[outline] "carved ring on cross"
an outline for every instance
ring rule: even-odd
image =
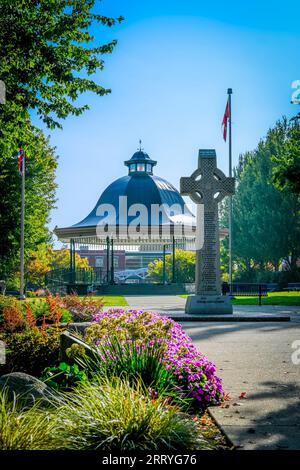
[[[193,172],[191,176],[186,178],[182,177],[182,189],[181,194],[185,195],[189,195],[192,200],[197,204],[208,204],[209,206],[213,203],[217,204],[222,201],[225,197],[234,193],[234,178],[226,177],[222,171],[215,167],[209,175],[207,173],[203,168],[199,168]]]

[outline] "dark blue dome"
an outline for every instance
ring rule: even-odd
[[[115,209],[116,216],[115,220],[117,225],[127,225],[138,216],[139,211],[134,212],[124,219],[120,214],[119,208],[120,202],[120,196],[127,196],[127,208],[131,207],[135,204],[141,204],[146,206],[148,215],[146,220],[144,217],[145,225],[151,225],[151,207],[154,203],[160,206],[163,204],[170,206],[176,205],[170,213],[167,209],[163,210],[159,220],[159,224],[173,223],[172,216],[179,216],[183,213],[191,219],[191,224],[195,222],[193,214],[185,209],[184,213],[184,200],[172,184],[161,178],[153,175],[141,172],[143,173],[134,173],[117,179],[106,188],[100,197],[95,207],[87,217],[73,227],[80,227],[95,226],[108,215],[105,209],[105,205],[112,205]],[[101,216],[98,212],[101,205]]]
[[[138,161],[146,160],[150,160],[150,159],[149,155],[141,150],[138,150],[138,151],[134,153],[130,160],[140,160]]]

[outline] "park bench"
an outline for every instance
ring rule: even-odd
[[[283,288],[284,291],[300,291],[300,283],[289,283],[288,282],[287,287]]]
[[[223,283],[222,290],[223,294],[227,293],[233,297],[242,296],[257,296],[259,305],[261,305],[261,298],[268,296],[268,291],[267,284],[240,283],[235,283],[224,285],[227,283]]]
[[[279,284],[277,283],[267,283],[266,285],[268,293],[269,292],[274,292],[279,290]]]

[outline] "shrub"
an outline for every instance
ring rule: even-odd
[[[30,305],[30,307],[34,316],[37,321],[42,321],[43,318],[47,316],[48,312],[48,305],[44,299],[30,299],[30,301],[28,301],[28,300],[24,302],[25,306]]]
[[[35,293],[36,297],[46,297],[47,293],[47,291],[46,290],[41,288],[41,289],[36,290]]]
[[[177,409],[166,405],[161,397],[153,401],[139,382],[133,389],[128,381],[117,378],[111,380],[98,378],[98,383],[83,382],[71,394],[65,395],[65,403],[56,409],[57,423],[56,434],[57,438],[56,449],[91,450],[95,449],[104,450],[178,450],[196,449],[204,445],[199,438],[199,432],[194,422],[185,415],[179,414]]]
[[[0,450],[43,450],[58,449],[91,450],[95,449],[112,450],[188,450],[208,448],[208,444],[200,435],[198,426],[188,415],[179,413],[177,408],[168,405],[163,398],[152,399],[139,381],[133,389],[127,381],[116,378],[109,380],[105,378],[95,377],[93,383],[83,381],[72,393],[61,393],[59,401],[55,400],[50,408],[40,408],[38,401],[30,408],[23,409],[18,400],[9,401],[5,391],[0,394]]]
[[[49,302],[48,297],[44,299],[39,298],[24,302],[25,306],[29,304],[36,319],[38,323],[42,323],[44,316],[48,323],[55,323],[57,320],[56,312],[54,310],[54,317],[53,315],[53,311],[51,312],[49,308]],[[68,322],[72,320],[72,316],[70,312],[61,305],[61,300],[62,299],[58,298],[57,302],[61,317],[60,320],[62,322]],[[54,299],[57,299],[56,295]]]
[[[36,295],[35,291],[30,290],[26,290],[26,297],[29,298],[35,298],[36,296]]]
[[[44,370],[40,379],[48,384],[47,385],[51,387],[56,390],[70,390],[75,386],[82,382],[87,380],[87,376],[84,370],[80,370],[77,364],[71,365],[62,362],[56,367],[49,367]]]
[[[12,333],[16,331],[21,330],[23,329],[25,325],[25,321],[23,316],[21,312],[17,301],[14,301],[11,305],[7,306],[4,307],[3,312],[3,324],[2,326],[5,331]]]
[[[64,308],[68,309],[71,313],[74,321],[77,322],[90,321],[95,314],[102,310],[103,302],[102,298],[94,299],[88,296],[81,298],[76,294],[68,295],[61,298],[60,303]]]
[[[2,335],[1,338],[6,344],[6,364],[0,366],[0,369],[3,374],[14,371],[23,372],[39,377],[43,370],[47,367],[58,362],[59,352],[59,330],[56,328],[36,328],[27,329],[23,331],[10,334]]]
[[[94,355],[84,356],[75,356],[75,359],[82,368],[88,371],[90,377],[95,374],[108,377],[122,377],[129,381],[133,387],[137,379],[141,380],[148,389],[150,394],[154,397],[159,394],[167,396],[174,402],[180,403],[181,406],[188,406],[188,400],[184,400],[182,394],[175,382],[173,373],[167,369],[163,362],[163,355],[160,347],[154,346],[146,346],[142,348],[134,342],[122,344],[119,342],[117,337],[111,336],[109,339],[99,345]]]
[[[68,295],[62,298],[59,294],[54,295],[49,293],[43,298],[33,298],[21,302],[12,297],[0,295],[0,325],[2,330],[11,332],[19,330],[26,327],[26,318],[29,307],[38,324],[44,322],[57,325],[64,322],[76,321],[74,322],[90,321],[93,315],[102,310],[103,302],[102,298],[94,299],[88,296],[81,299],[77,294]]]
[[[17,400],[10,402],[5,391],[0,394],[0,450],[29,450],[48,449],[53,448],[53,441],[55,422],[50,413],[38,408],[38,403],[28,410],[23,409]]]
[[[61,299],[62,298],[58,295],[55,296],[51,293],[47,295],[46,300],[48,308],[48,317],[55,325],[59,325],[62,317]]]
[[[10,296],[2,295],[1,293],[0,298],[0,323],[4,322],[3,321],[3,315],[4,309],[8,307],[12,307],[16,302],[16,299]]]
[[[26,303],[25,307],[26,315],[26,322],[28,327],[30,328],[34,328],[36,325],[36,319],[34,315],[31,307],[29,303]]]
[[[192,341],[179,324],[170,319],[151,312],[117,309],[112,309],[106,312],[94,315],[93,320],[96,322],[85,330],[85,341],[98,347],[105,343],[112,335],[116,336],[120,344],[124,345],[133,342],[142,349],[147,345],[159,348],[163,354],[162,363],[173,375],[182,393],[193,398],[203,406],[209,403],[217,403],[223,398],[222,380],[215,374],[216,366],[197,350]]]

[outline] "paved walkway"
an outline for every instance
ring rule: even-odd
[[[267,320],[271,321],[278,320],[284,321],[289,319],[288,317],[291,312],[298,311],[300,312],[300,307],[289,307],[289,308],[277,306],[260,306],[256,305],[250,306],[234,306],[233,311],[233,315],[186,315],[184,310],[186,299],[173,295],[146,296],[142,295],[134,295],[125,297],[130,308],[156,311],[163,315],[167,315],[178,321],[193,321],[193,319],[200,321],[248,321],[252,319],[258,321],[262,321]]]
[[[171,311],[183,311],[186,303],[186,299],[178,296],[172,295],[157,295],[151,296],[133,295],[131,296],[126,296],[125,298],[129,306],[133,308],[139,308],[153,310],[157,310],[166,312]]]
[[[295,351],[292,347],[293,342],[300,339],[300,307],[234,306],[235,313],[262,312],[291,314],[291,321],[282,323],[252,322],[241,323],[231,322],[206,323],[192,322],[183,323],[184,328],[191,337],[199,350],[216,363],[219,375],[224,379],[224,388],[231,398],[224,406],[211,408],[212,414],[234,444],[243,449],[300,449],[300,365],[293,364],[291,355]],[[183,311],[185,299],[173,296],[135,296],[126,298],[131,307],[158,310],[165,314]],[[240,398],[241,392],[246,392],[246,398]]]
[[[207,355],[209,359],[216,363],[219,375],[223,378],[225,390],[230,394],[231,400],[226,402],[224,407],[212,407],[212,414],[234,444],[244,449],[300,449],[300,364],[294,365],[291,358],[293,352],[292,343],[300,338],[300,320],[295,319],[288,323],[217,323],[200,324],[196,323],[185,323],[184,327],[195,343],[200,351]],[[240,398],[241,392],[246,392],[246,399]]]

